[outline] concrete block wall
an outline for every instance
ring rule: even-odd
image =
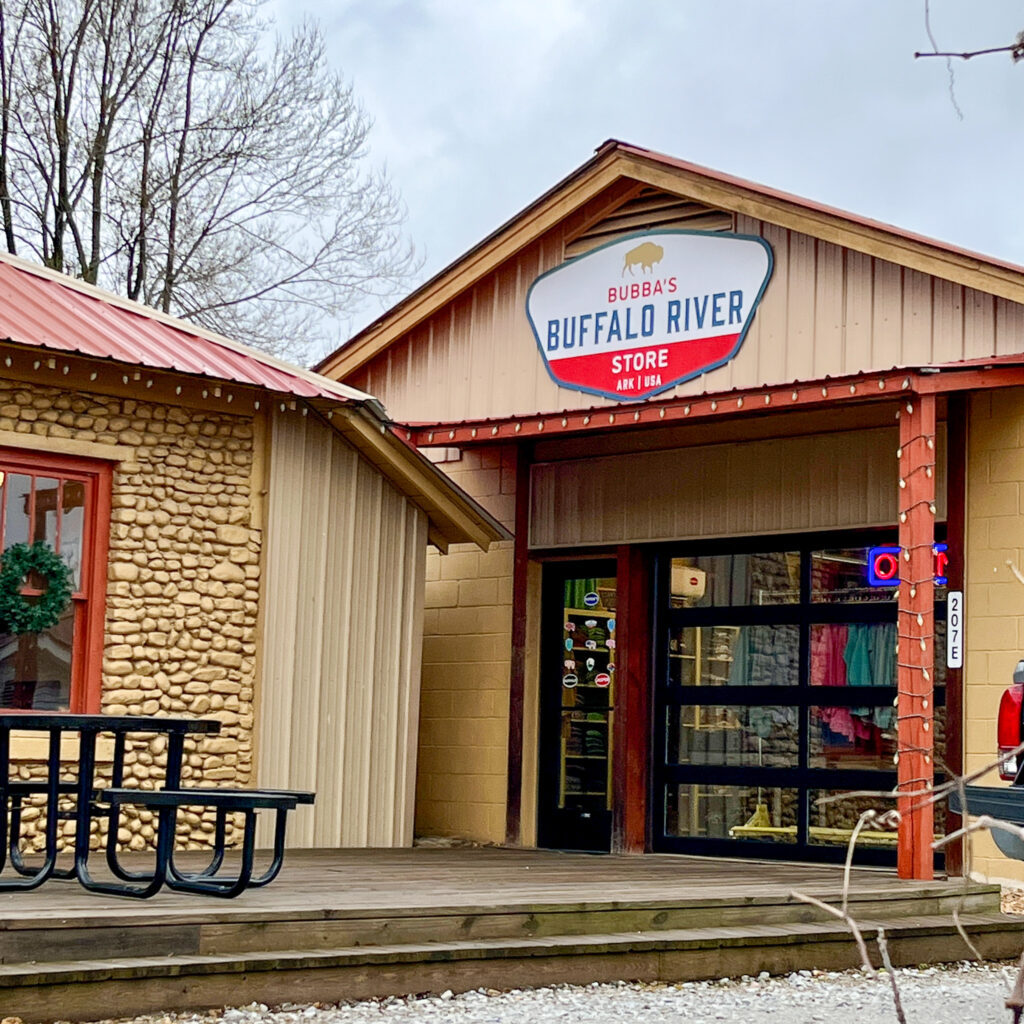
[[[453,545],[447,555],[428,550],[415,828],[416,836],[447,836],[500,844],[505,838],[509,682],[511,653],[513,544],[503,541],[484,554],[473,545]],[[516,455],[513,446],[463,451],[458,459],[441,464],[442,470],[512,530],[515,506]]]
[[[1012,679],[1013,668],[1024,655],[1024,585],[1015,578],[1008,561],[1024,572],[1024,389],[1003,389],[973,395],[969,406],[965,572],[965,598],[964,739],[966,772],[973,772],[994,761],[996,742],[996,720],[1000,695]],[[1000,853],[988,835],[979,833],[974,839],[972,873],[993,880],[1024,881],[1024,862],[1008,859]],[[1002,785],[994,770],[979,782],[985,785]]]

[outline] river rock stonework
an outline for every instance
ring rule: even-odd
[[[123,398],[0,382],[0,430],[39,436],[39,451],[47,451],[47,440],[65,438],[132,447],[135,461],[114,464],[101,703],[105,713],[157,715],[192,714],[221,720],[220,735],[188,741],[182,781],[191,785],[249,785],[253,774],[253,698],[262,531],[253,527],[254,426],[252,416],[236,416]],[[130,741],[125,785],[154,789],[163,775],[166,741],[160,737]],[[154,832],[151,813],[126,809],[118,839],[130,849],[143,849]],[[214,829],[213,812],[181,814],[179,843],[206,847]],[[25,818],[39,820],[40,810],[28,807]]]

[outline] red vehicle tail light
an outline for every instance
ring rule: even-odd
[[[1003,780],[1013,781],[1017,776],[1019,757],[1014,751],[1022,744],[1022,703],[1024,703],[1024,684],[1017,683],[1004,691],[1001,697],[998,716],[997,737],[999,755],[1001,759],[1000,776]]]

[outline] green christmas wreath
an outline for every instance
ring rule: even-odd
[[[0,629],[10,634],[39,633],[54,626],[70,602],[72,592],[69,567],[45,541],[36,541],[31,545],[20,543],[10,546],[0,554]],[[35,600],[27,598],[20,592],[30,571],[36,573],[46,581],[46,590]]]

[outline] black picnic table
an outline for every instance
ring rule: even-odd
[[[218,734],[221,725],[217,719],[160,716],[0,712],[0,893],[33,889],[53,878],[73,878],[91,892],[146,899],[165,886],[173,890],[230,898],[250,887],[266,885],[277,875],[283,862],[287,813],[301,803],[312,804],[315,794],[295,791],[182,787],[181,779],[186,737]],[[185,805],[216,809],[216,824],[210,862],[201,872],[182,872],[173,863],[178,810]],[[155,861],[151,871],[130,871],[123,866],[118,855],[118,826],[123,805],[144,806],[156,815]],[[162,787],[154,789],[124,787],[127,737],[134,734],[167,736],[167,760]],[[11,775],[11,731],[40,732],[48,736],[45,772],[26,780]],[[42,796],[45,801],[43,863],[29,866],[21,850],[22,813],[25,800]],[[264,809],[276,812],[274,852],[269,869],[253,878],[256,811]],[[115,879],[97,879],[89,869],[91,824],[96,819],[107,819],[104,863]],[[240,868],[231,872],[223,872],[227,843],[227,818],[236,813],[244,818]],[[110,786],[97,786],[97,738],[102,734],[113,734],[114,748]],[[66,867],[58,865],[58,821],[75,821],[73,863]],[[78,737],[77,771],[72,782],[61,779],[61,744],[66,735]]]

